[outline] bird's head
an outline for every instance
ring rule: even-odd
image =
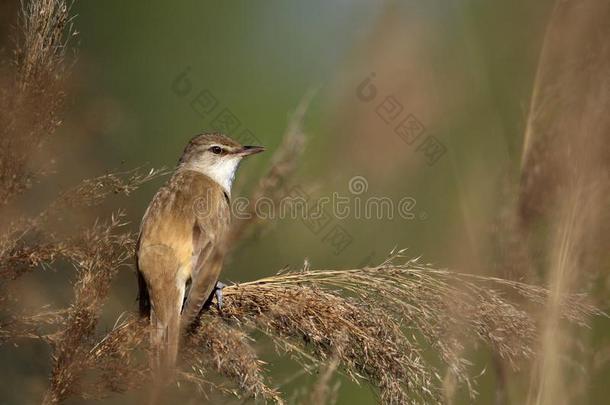
[[[179,168],[201,172],[222,186],[225,191],[230,194],[232,184],[238,165],[244,157],[249,156],[266,150],[260,146],[244,146],[225,135],[218,133],[205,133],[194,137],[190,140],[185,149],[179,162]]]

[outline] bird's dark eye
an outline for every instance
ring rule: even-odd
[[[209,149],[212,153],[217,154],[221,154],[222,152],[222,148],[218,146],[214,146]]]

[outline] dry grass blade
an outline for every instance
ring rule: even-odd
[[[61,194],[59,198],[51,205],[52,209],[80,206],[89,206],[96,205],[112,194],[123,194],[127,196],[143,184],[170,173],[164,168],[157,169],[152,168],[146,172],[142,172],[141,167],[124,172],[120,172],[110,173],[90,179],[83,180],[79,185]]]
[[[72,253],[72,249],[64,242],[60,242],[53,243],[41,243],[35,246],[21,245],[17,246],[0,256],[0,279],[8,279],[13,280],[39,266],[48,266],[54,263],[58,257],[67,257]]]
[[[48,326],[52,327],[56,327],[64,322],[68,310],[51,310],[44,308],[33,314],[9,314],[8,319],[3,319],[0,325],[0,343],[9,340],[13,340],[25,338],[34,339],[43,339],[49,342],[53,340],[54,334],[45,334],[41,332],[42,327]]]

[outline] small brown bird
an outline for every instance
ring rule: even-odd
[[[205,133],[192,138],[186,147],[171,179],[157,192],[143,216],[136,251],[140,314],[151,318],[151,344],[154,355],[153,365],[157,370],[170,369],[175,365],[181,333],[192,324],[206,302],[216,290],[218,302],[221,306],[221,287],[216,289],[225,251],[223,239],[229,230],[231,209],[230,204],[231,188],[235,173],[242,158],[263,151],[261,146],[243,146],[226,136],[218,133]]]

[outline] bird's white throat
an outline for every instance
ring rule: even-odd
[[[198,164],[194,162],[186,165],[185,168],[199,172],[209,177],[223,188],[226,193],[230,196],[231,194],[231,189],[235,175],[237,169],[241,160],[241,157],[236,157],[232,158],[225,158],[211,164]]]

